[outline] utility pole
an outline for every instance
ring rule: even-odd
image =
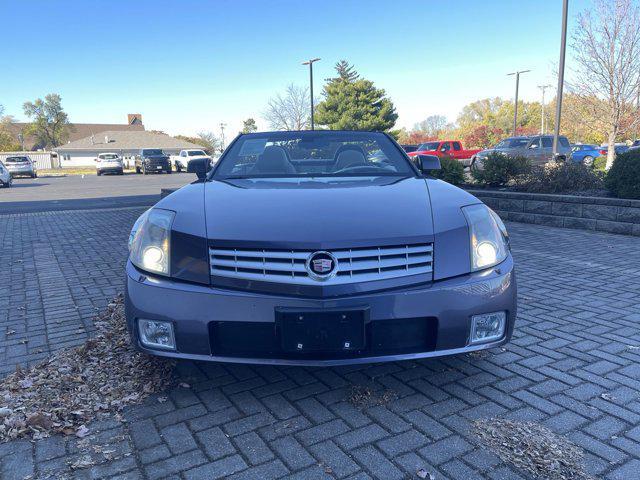
[[[640,117],[640,78],[639,78],[637,91],[636,106],[636,116]],[[640,136],[639,136],[638,132],[640,125],[640,118],[638,118],[637,118],[634,139],[634,143],[636,140],[640,140]]]
[[[517,126],[518,100],[519,88],[519,80],[520,74],[529,72],[532,70],[526,70],[522,71],[518,71],[507,74],[508,76],[515,75],[516,77],[516,83],[514,111],[513,132],[513,136],[517,135],[516,134]]]
[[[222,122],[220,123],[221,135],[221,151],[224,151],[225,145],[224,129],[226,126],[226,124]]]
[[[561,112],[562,106],[563,90],[564,78],[567,31],[568,4],[568,0],[563,0],[562,23],[560,53],[558,77],[558,83],[556,99],[556,106],[555,125],[553,143],[553,158],[555,159],[558,153],[558,140],[560,129]]]
[[[547,88],[551,88],[553,86],[551,85],[546,84],[544,85],[539,85],[538,88],[541,89],[542,93],[541,115],[541,127],[540,134],[543,135],[545,134],[545,92]]]
[[[310,110],[311,116],[310,120],[311,126],[311,130],[314,130],[314,106],[313,83],[313,63],[322,59],[318,58],[315,58],[309,60],[302,63],[302,65],[309,65],[310,83]]]

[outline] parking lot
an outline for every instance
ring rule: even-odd
[[[76,209],[101,208],[124,206],[141,206],[154,204],[161,188],[177,188],[195,180],[195,175],[184,173],[141,175],[128,173],[124,175],[106,175],[98,177],[94,174],[53,177],[23,178],[15,178],[12,188],[0,189],[0,214]]]
[[[512,223],[510,229],[519,282],[519,314],[513,341],[505,347],[479,354],[428,360],[336,368],[284,368],[260,366],[179,363],[175,389],[126,410],[124,423],[114,420],[91,423],[87,439],[57,436],[33,442],[23,439],[0,444],[0,478],[134,478],[233,479],[310,478],[392,479],[415,478],[420,470],[432,474],[434,479],[516,479],[529,477],[493,454],[472,432],[472,421],[496,417],[540,423],[584,449],[586,470],[596,478],[637,479],[640,468],[640,244],[639,238]],[[131,225],[144,208],[124,203],[115,208],[81,210],[83,202],[95,201],[107,192],[126,199],[141,191],[156,198],[160,186],[177,186],[192,179],[184,175],[37,179],[32,186],[1,192],[0,258],[8,294],[0,297],[0,376],[48,357],[53,350],[83,343],[94,331],[92,319],[123,287],[127,236]],[[354,386],[389,393],[387,401],[361,406],[349,399]],[[87,440],[110,454],[96,453],[85,467],[78,467],[80,442]],[[72,210],[56,211],[34,206],[46,200],[47,191],[55,201],[72,200]],[[35,202],[18,215],[19,202]]]

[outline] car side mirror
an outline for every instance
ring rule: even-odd
[[[416,162],[418,167],[422,173],[428,173],[432,170],[437,170],[441,169],[441,166],[439,157],[434,155],[416,155]]]
[[[210,163],[209,159],[200,158],[196,159],[190,161],[187,166],[187,172],[191,173],[195,173],[199,180],[203,180],[205,178],[208,171],[210,167]]]

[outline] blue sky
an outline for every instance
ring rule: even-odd
[[[554,83],[553,70],[559,54],[561,0],[463,0],[327,1],[308,3],[300,0],[260,1],[169,1],[161,0],[63,1],[0,0],[0,15],[3,19],[3,40],[1,48],[0,102],[9,113],[23,120],[22,103],[52,92],[59,93],[72,122],[123,123],[127,113],[142,113],[146,128],[186,134],[207,130],[219,131],[219,122],[226,122],[229,136],[238,131],[243,118],[254,117],[262,129],[268,127],[261,117],[269,98],[290,84],[308,85],[308,70],[300,64],[306,58],[321,57],[314,67],[316,93],[320,92],[323,79],[333,75],[334,62],[347,58],[361,74],[386,90],[400,113],[398,125],[408,127],[430,115],[443,114],[453,121],[463,105],[477,99],[493,96],[513,97],[514,79],[505,75],[516,69],[532,69],[521,80],[521,99],[539,99],[538,84]],[[576,13],[588,7],[588,0],[571,0],[570,23],[574,23]]]

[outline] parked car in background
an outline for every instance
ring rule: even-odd
[[[134,161],[136,173],[141,173],[145,174],[150,173],[160,173],[165,172],[168,174],[172,173],[170,157],[164,153],[161,149],[146,148],[141,150],[135,157]]]
[[[509,156],[522,156],[528,158],[533,165],[542,165],[552,160],[553,154],[553,136],[549,135],[535,135],[533,136],[518,136],[506,138],[490,149],[483,150],[474,155],[472,159],[472,167],[478,169],[482,169],[484,159],[489,155],[493,153],[499,153]],[[563,136],[559,136],[558,141],[558,155],[557,160],[563,161],[570,158],[572,151],[571,146],[567,138]]]
[[[410,153],[415,151],[418,149],[418,145],[414,145],[402,144],[401,146],[406,153]]]
[[[5,166],[12,176],[12,177],[23,176],[27,176],[33,178],[37,178],[37,168],[35,163],[27,156],[22,155],[18,156],[13,156],[7,157],[4,161]]]
[[[460,161],[465,166],[470,166],[472,157],[481,149],[464,149],[460,141],[452,140],[446,140],[444,141],[437,141],[427,142],[419,145],[417,149],[409,154],[410,157],[415,157],[418,155],[435,155],[439,157],[443,157],[445,156]]]
[[[206,160],[193,160],[188,169],[200,178],[162,199],[135,222],[129,238],[129,259],[126,266],[126,319],[133,346],[152,355],[207,361],[322,366],[390,361],[459,354],[496,347],[511,339],[517,310],[516,280],[507,231],[501,219],[472,194],[428,175],[441,166],[438,156],[421,156],[413,164],[389,135],[381,132],[319,130],[241,134],[231,143],[210,173]]]
[[[173,155],[169,158],[174,169],[178,172],[186,171],[190,161],[196,159],[208,159],[210,162],[212,159],[204,150],[200,149],[184,149],[186,150],[181,150],[177,156]]]
[[[11,175],[3,163],[0,160],[0,187],[6,188],[11,187],[12,183],[12,177]]]
[[[640,139],[636,139],[632,144],[630,148],[640,148]]]
[[[617,155],[625,152],[629,150],[630,147],[625,143],[617,143],[615,144],[614,145],[614,149],[615,155]],[[605,156],[607,156],[608,152],[608,144],[602,144],[600,147],[600,155]]]
[[[100,153],[96,159],[96,172],[98,176],[99,176],[105,173],[112,173],[121,175],[124,173],[123,162],[122,158],[116,153]]]
[[[592,166],[595,159],[599,156],[601,156],[600,151],[598,146],[589,144],[576,144],[572,146],[572,152],[570,158],[571,161],[575,163],[582,163],[587,166]]]

